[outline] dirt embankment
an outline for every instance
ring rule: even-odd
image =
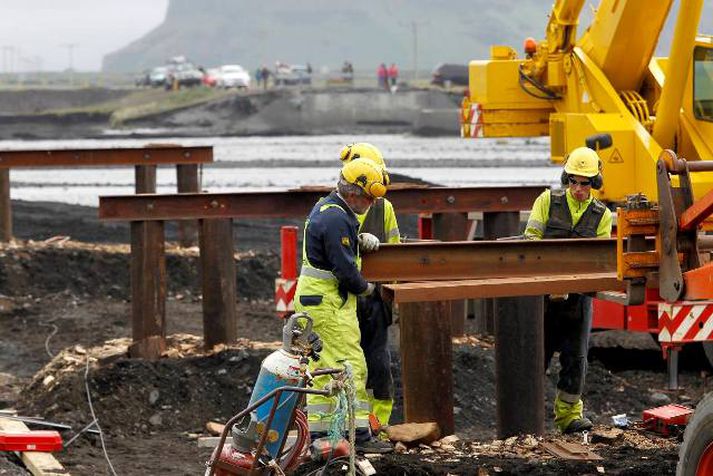
[[[232,93],[202,89],[180,91],[146,90],[127,91],[123,90],[44,90],[33,96],[34,91],[0,93],[0,140],[23,139],[67,139],[107,137],[107,133],[133,137],[196,137],[262,135],[301,135],[383,133],[411,133],[423,135],[455,135],[459,129],[458,119],[459,95],[436,89],[404,89],[392,94],[378,89],[302,88],[280,88]]]

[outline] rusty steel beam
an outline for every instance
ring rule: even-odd
[[[305,217],[317,200],[330,192],[330,187],[268,192],[251,192],[131,196],[100,196],[99,218],[103,220],[132,221],[216,218],[280,218]],[[436,187],[431,188],[417,187],[400,187],[388,192],[387,196],[399,214],[428,212],[435,213],[482,211],[517,211],[529,209],[533,201],[542,191],[543,187],[468,187],[458,188]]]
[[[172,146],[149,146],[138,148],[77,149],[37,150],[10,150],[0,151],[0,168],[39,167],[74,167],[97,166],[141,165],[176,164],[193,164],[208,163],[213,161],[213,146],[196,146],[192,147]]]
[[[564,273],[583,275],[593,273],[616,273],[616,239],[559,239],[559,240],[455,242],[440,243],[436,242],[411,243],[391,245],[387,244],[381,245],[378,252],[365,255],[363,259],[362,273],[367,280],[380,282],[393,281],[428,281],[439,280],[484,279],[503,277],[514,277],[560,275]]]
[[[583,293],[602,291],[625,291],[626,287],[624,282],[617,280],[616,273],[596,273],[581,275],[557,275],[483,279],[472,280],[417,282],[390,284],[384,284],[385,291],[394,302],[403,303],[467,299],[472,298],[494,298],[520,296],[532,296],[548,294]]]

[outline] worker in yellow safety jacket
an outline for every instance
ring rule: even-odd
[[[595,151],[586,147],[580,147],[573,150],[566,159],[561,177],[564,190],[556,191],[545,190],[534,202],[524,235],[527,239],[557,238],[607,238],[611,236],[612,212],[602,203],[591,195],[591,189],[600,189],[603,184],[600,159]],[[554,405],[554,424],[563,434],[589,430],[593,423],[584,416],[582,396],[587,368],[587,356],[592,320],[592,298],[581,294],[546,296],[545,303],[545,367],[546,369],[555,351],[559,351],[560,371],[557,386],[557,393]]]
[[[366,386],[372,415],[376,416],[377,424],[372,426],[373,430],[388,425],[393,407],[394,389],[388,338],[388,328],[392,322],[392,309],[390,303],[385,302],[378,291],[366,296],[359,297],[357,301],[357,313],[361,334],[361,346],[364,352],[367,365],[368,374]],[[400,234],[394,207],[387,198],[379,198],[369,209],[367,213],[357,215],[361,233],[369,233],[377,237],[381,243],[400,243]],[[382,169],[388,186],[388,175],[382,153],[377,147],[369,143],[353,143],[344,147],[339,156],[344,164],[360,158],[369,160]]]
[[[336,190],[316,203],[306,221],[304,231],[302,265],[295,296],[295,312],[308,312],[313,320],[313,331],[319,335],[323,343],[319,367],[342,368],[346,360],[352,365],[356,393],[355,412],[356,433],[355,444],[357,451],[372,453],[384,453],[393,451],[392,444],[372,436],[369,426],[369,406],[366,388],[367,368],[360,342],[360,332],[356,314],[357,296],[365,296],[374,293],[375,285],[366,281],[360,273],[361,262],[360,252],[378,251],[379,242],[376,237],[367,233],[358,234],[359,223],[356,215],[366,213],[376,200],[386,194],[386,183],[381,169],[367,159],[356,159],[343,165]],[[336,398],[317,395],[307,395],[308,424],[313,440],[326,435],[330,428],[336,405]],[[315,388],[323,388],[331,377],[323,376],[314,379]]]

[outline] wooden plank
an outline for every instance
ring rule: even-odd
[[[617,280],[616,273],[595,273],[582,275],[577,274],[521,277],[449,281],[418,282],[389,284],[385,284],[384,288],[391,294],[395,302],[402,303],[464,299],[465,298],[488,298],[522,296],[531,296],[549,294],[582,293],[601,291],[625,291],[625,283]]]
[[[95,166],[146,165],[173,164],[189,164],[208,163],[213,161],[213,146],[202,146],[186,147],[171,145],[164,146],[151,146],[136,148],[76,149],[38,150],[10,150],[0,151],[0,167],[8,168],[29,167],[72,167]]]
[[[236,283],[236,268],[234,256],[234,245],[231,219],[207,219],[200,221],[199,234],[201,271],[202,273],[204,344],[207,350],[220,343],[232,343],[237,340]]]
[[[23,463],[34,476],[69,476],[70,474],[52,454],[48,452],[20,452],[20,456]],[[0,430],[11,432],[25,432],[30,431],[28,427],[20,421],[7,419],[0,416]]]
[[[264,192],[219,193],[136,196],[100,196],[99,219],[104,220],[128,221],[133,220],[165,220],[213,218],[278,218],[293,217],[304,218],[318,199],[328,194],[331,188],[316,189],[304,189]],[[528,208],[543,189],[539,187],[466,187],[453,188],[441,187],[412,187],[389,190],[387,196],[399,214],[414,213],[451,213],[475,211],[518,211]]]
[[[452,350],[450,307],[447,301],[424,303],[407,303],[399,306],[400,343],[404,408],[404,415],[406,423],[415,423],[438,422],[444,435],[449,435],[454,433]]]

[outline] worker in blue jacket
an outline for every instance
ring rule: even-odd
[[[313,320],[313,330],[321,337],[323,344],[319,367],[342,368],[346,360],[352,365],[356,394],[355,409],[356,437],[355,446],[358,451],[369,453],[383,453],[394,451],[391,443],[372,436],[369,426],[369,404],[366,389],[367,368],[360,342],[361,336],[356,313],[357,297],[374,293],[375,285],[366,281],[361,274],[360,251],[376,251],[379,246],[378,238],[367,233],[358,234],[359,222],[356,215],[366,213],[375,200],[387,192],[382,170],[367,159],[357,159],[343,165],[336,191],[318,201],[307,218],[304,232],[302,266],[295,296],[295,312],[308,312]],[[337,403],[335,398],[316,395],[307,395],[307,406],[309,428],[313,438],[325,436],[329,430]],[[314,379],[315,388],[323,388],[331,377],[322,376]]]

